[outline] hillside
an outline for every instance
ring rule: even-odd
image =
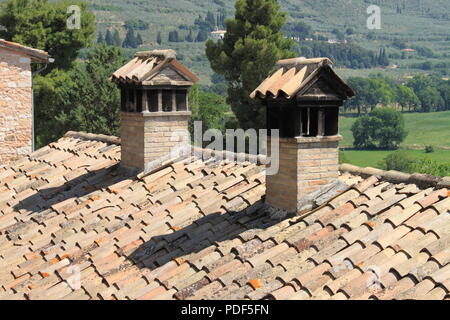
[[[388,54],[392,56],[390,65],[397,65],[399,68],[353,69],[342,68],[341,73],[345,76],[364,75],[382,71],[394,76],[406,76],[424,70],[412,66],[428,61],[432,64],[446,62],[450,63],[450,59],[447,53],[450,48],[450,0],[338,0],[280,0],[283,10],[288,13],[288,23],[293,24],[303,21],[311,25],[315,34],[333,39],[332,29],[337,29],[343,32],[350,27],[355,33],[346,38],[350,42],[376,52],[382,47],[386,47]],[[194,26],[194,21],[199,15],[204,16],[210,11],[215,14],[223,11],[228,18],[234,15],[234,0],[107,0],[88,0],[91,9],[97,16],[98,31],[104,32],[108,29],[118,29],[123,39],[126,32],[124,25],[127,20],[141,20],[149,24],[149,29],[140,31],[144,40],[144,44],[141,49],[159,47],[156,43],[157,32],[161,32],[163,41],[162,46],[175,49],[182,55],[185,63],[200,75],[204,84],[208,83],[211,72],[204,53],[204,43],[190,42],[169,43],[167,40],[169,31],[178,30],[182,38],[188,33],[186,29]],[[412,54],[405,59],[396,59],[403,52],[391,44],[396,40],[405,43],[408,47],[417,46],[431,49],[434,53],[434,57],[424,57]],[[366,22],[368,17],[366,11],[369,4],[378,4],[381,8],[382,30],[368,30]]]
[[[291,27],[300,22],[304,22],[311,26],[314,36],[332,40],[337,39],[333,30],[344,33],[346,42],[377,54],[384,47],[390,63],[388,68],[374,67],[367,69],[346,68],[338,62],[336,66],[342,76],[366,76],[372,73],[382,72],[387,75],[405,78],[415,73],[435,71],[446,78],[450,77],[450,0],[279,0],[283,10],[288,13],[287,28]],[[204,42],[184,42],[185,38],[192,28],[194,37],[199,30],[194,21],[200,16],[204,19],[209,11],[216,17],[223,14],[227,18],[232,18],[234,14],[234,0],[86,0],[97,19],[97,32],[101,32],[104,36],[107,30],[118,30],[122,41],[126,36],[125,22],[144,23],[146,27],[135,31],[141,34],[144,44],[138,49],[127,49],[130,56],[136,51],[161,47],[177,49],[181,60],[199,75],[203,84],[209,84],[212,73],[204,52]],[[367,8],[373,4],[379,5],[381,9],[381,30],[368,30],[367,25]],[[176,30],[180,36],[181,42],[168,42],[169,32]],[[305,55],[301,47],[306,41],[301,41],[296,49],[300,54]],[[162,44],[158,45],[156,41],[158,32],[161,32]],[[401,50],[414,48],[416,53],[406,53]]]

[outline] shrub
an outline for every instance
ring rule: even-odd
[[[425,148],[425,153],[433,153],[435,151],[433,146],[429,145],[428,144]]]
[[[410,173],[413,169],[414,159],[408,155],[406,151],[402,150],[400,150],[389,155],[384,159],[383,168],[386,170],[394,170],[402,172]]]
[[[434,160],[425,158],[421,159],[415,159],[408,155],[406,151],[402,150],[393,153],[387,156],[382,163],[383,169],[388,170],[395,170],[407,173],[418,173],[427,174],[435,176],[450,176],[450,164],[444,163],[440,163]]]

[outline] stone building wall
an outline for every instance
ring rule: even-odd
[[[12,51],[0,48],[0,164],[6,164],[32,151],[32,83],[31,62],[29,57]]]

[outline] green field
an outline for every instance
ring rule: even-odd
[[[364,167],[369,167],[382,168],[380,163],[390,154],[394,151],[366,151],[348,150],[340,148],[345,158],[346,162],[357,166]],[[407,150],[406,152],[411,156],[415,158],[428,158],[443,163],[450,163],[450,150],[436,150],[435,152],[427,154],[422,150]]]
[[[418,113],[404,114],[408,136],[402,146],[402,148],[415,150],[406,150],[410,155],[416,158],[430,158],[439,162],[450,163],[450,111],[445,112],[427,113]],[[379,163],[388,155],[393,151],[365,151],[351,150],[353,142],[353,137],[351,131],[351,127],[357,118],[345,117],[341,117],[341,133],[344,137],[344,141],[341,145],[345,159],[350,163],[359,166],[363,166],[380,167]],[[435,152],[427,154],[423,151],[426,145],[431,145],[435,147]]]
[[[431,145],[437,148],[450,147],[450,111],[445,112],[423,113],[408,113],[404,114],[405,122],[408,135],[402,146],[406,148],[422,148],[427,145]],[[343,147],[352,147],[353,143],[353,138],[351,130],[351,127],[356,120],[356,118],[348,117],[342,117],[341,120],[340,131],[344,138]]]

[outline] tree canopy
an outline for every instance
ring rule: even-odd
[[[281,30],[286,21],[286,14],[281,12],[279,3],[275,0],[237,0],[235,6],[236,10],[234,19],[225,21],[227,32],[223,41],[208,41],[206,52],[212,68],[216,73],[224,75],[228,85],[228,102],[231,106],[243,128],[265,128],[265,113],[260,102],[250,99],[249,95],[268,75],[273,69],[277,60],[284,58],[295,57],[291,50],[293,42],[285,38]]]
[[[368,115],[363,116],[357,119],[351,129],[354,137],[354,146],[358,149],[397,149],[407,136],[403,115],[399,112],[391,108],[377,108]]]
[[[8,0],[1,5],[0,16],[0,25],[4,26],[6,30],[0,31],[0,38],[47,51],[51,56],[56,58],[54,63],[49,67],[48,72],[53,68],[69,69],[81,49],[90,45],[94,39],[95,29],[95,16],[87,10],[87,3],[70,1],[50,2],[47,0]],[[67,8],[72,5],[77,5],[80,9],[80,29],[71,29],[67,28],[67,21],[71,14],[67,14]]]
[[[126,59],[119,48],[102,44],[93,48],[92,52],[88,53],[85,63],[77,62],[72,70],[66,72],[56,69],[46,76],[37,76],[35,80],[35,96],[39,106],[36,110],[36,131],[38,139],[37,144],[41,146],[57,139],[69,130],[83,131],[113,135],[119,135],[119,112],[120,98],[119,91],[115,85],[107,80],[111,74],[125,63]]]

